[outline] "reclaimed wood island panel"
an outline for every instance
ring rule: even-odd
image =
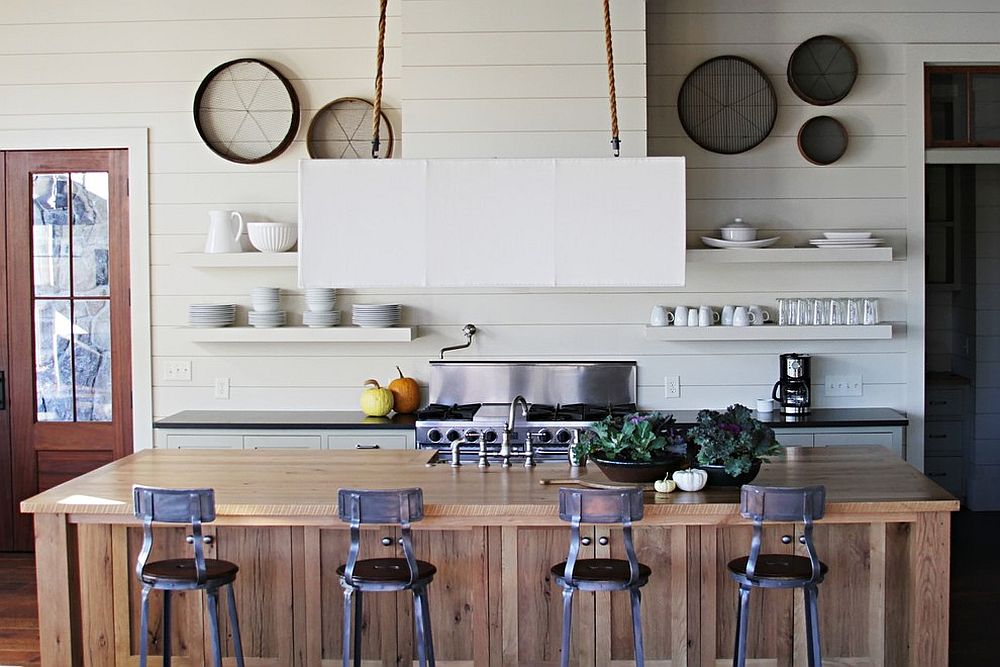
[[[208,553],[239,564],[236,592],[247,665],[321,667],[339,664],[341,591],[335,571],[346,555],[348,533],[336,518],[336,492],[341,487],[387,488],[416,486],[424,489],[426,518],[415,532],[416,557],[436,563],[439,572],[429,590],[436,652],[440,665],[558,665],[561,601],[547,570],[565,557],[570,532],[556,515],[557,487],[540,485],[540,479],[568,477],[567,467],[549,464],[529,470],[428,465],[428,452],[248,451],[144,450],[25,501],[21,510],[35,514],[42,662],[45,667],[138,665],[138,598],[133,569],[141,532],[132,517],[131,485],[215,488],[218,520],[206,528],[214,538]],[[878,447],[790,448],[763,469],[755,483],[791,486],[825,483],[828,495],[827,517],[816,526],[816,543],[831,572],[819,592],[824,661],[828,665],[947,665],[950,514],[959,502],[888,451]],[[647,494],[646,516],[634,531],[639,558],[654,570],[642,602],[648,664],[674,667],[730,664],[734,634],[736,590],[725,573],[725,563],[749,549],[750,529],[738,514],[738,489],[711,488],[699,493]],[[632,659],[627,595],[577,595],[572,659],[576,665],[628,665]],[[750,655],[754,665],[805,665],[805,646],[801,594],[776,590],[753,593]],[[414,654],[409,595],[379,594],[365,604],[363,658],[366,665],[413,664]],[[206,665],[206,613],[201,595],[181,594],[174,604],[174,664],[183,667]],[[621,556],[620,531],[601,526],[587,529],[590,557]],[[374,557],[397,551],[393,528],[365,530],[364,545]],[[183,529],[164,528],[156,557],[186,556]],[[769,550],[794,550],[795,525],[776,525],[766,532]],[[149,639],[154,655],[162,645],[158,598],[153,594]],[[606,481],[593,465],[580,474],[596,481]]]

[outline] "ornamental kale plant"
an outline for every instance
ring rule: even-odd
[[[755,461],[766,462],[781,449],[771,428],[752,417],[751,409],[737,403],[722,413],[712,410],[700,410],[696,425],[687,430],[687,441],[698,447],[697,460],[701,465],[723,465],[727,473],[734,477],[750,471]]]
[[[682,437],[674,427],[675,420],[673,416],[658,412],[644,414],[634,413],[622,416],[609,416],[593,425],[581,437],[574,449],[576,456],[623,462],[641,462],[660,461],[684,454],[686,446]]]

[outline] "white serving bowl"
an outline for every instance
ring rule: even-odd
[[[754,241],[757,237],[757,230],[749,225],[738,220],[719,229],[722,240],[733,241]]]
[[[283,252],[289,250],[297,242],[297,225],[288,223],[262,222],[247,222],[246,227],[251,246],[262,252]]]

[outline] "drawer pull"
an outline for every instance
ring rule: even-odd
[[[609,539],[606,537],[604,537],[603,536],[598,539],[598,543],[602,546],[607,546],[609,543]]]
[[[355,449],[360,450],[375,450],[380,449],[380,445],[376,444],[359,444],[361,443],[355,445]]]
[[[941,477],[946,477],[948,473],[933,473],[929,472],[925,475],[932,478]]]
[[[948,437],[947,435],[943,434],[937,434],[935,435],[928,435],[929,440],[930,439],[944,439]]]
[[[387,536],[386,536],[381,539],[381,544],[388,547],[388,546],[392,545],[393,539]]]
[[[587,537],[583,537],[580,541],[582,546],[589,546],[591,543],[591,538]]]
[[[929,400],[929,405],[936,406],[943,405],[947,405],[949,401],[943,400],[931,400],[930,402]]]

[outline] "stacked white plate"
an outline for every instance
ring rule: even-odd
[[[341,315],[339,311],[333,310],[331,311],[307,311],[303,313],[303,324],[308,327],[315,328],[320,328],[338,326],[340,323]]]
[[[781,237],[777,236],[775,237],[746,241],[734,241],[710,237],[701,237],[702,242],[707,246],[715,248],[763,248],[768,247],[776,243]]]
[[[272,328],[284,326],[286,323],[286,311],[250,311],[248,315],[249,323],[251,326],[259,328]]]
[[[324,313],[336,310],[337,304],[337,296],[336,289],[332,288],[306,288],[305,293],[305,298],[309,312]]]
[[[872,232],[827,232],[823,234],[824,238],[820,239],[813,239],[809,241],[812,246],[823,248],[865,248],[876,247],[885,243],[884,239],[875,238]]]
[[[401,317],[401,306],[397,304],[354,304],[352,311],[352,318],[353,324],[363,327],[391,327],[399,324]]]
[[[236,307],[234,304],[192,304],[188,306],[189,324],[194,327],[223,327],[232,325],[235,317]]]

